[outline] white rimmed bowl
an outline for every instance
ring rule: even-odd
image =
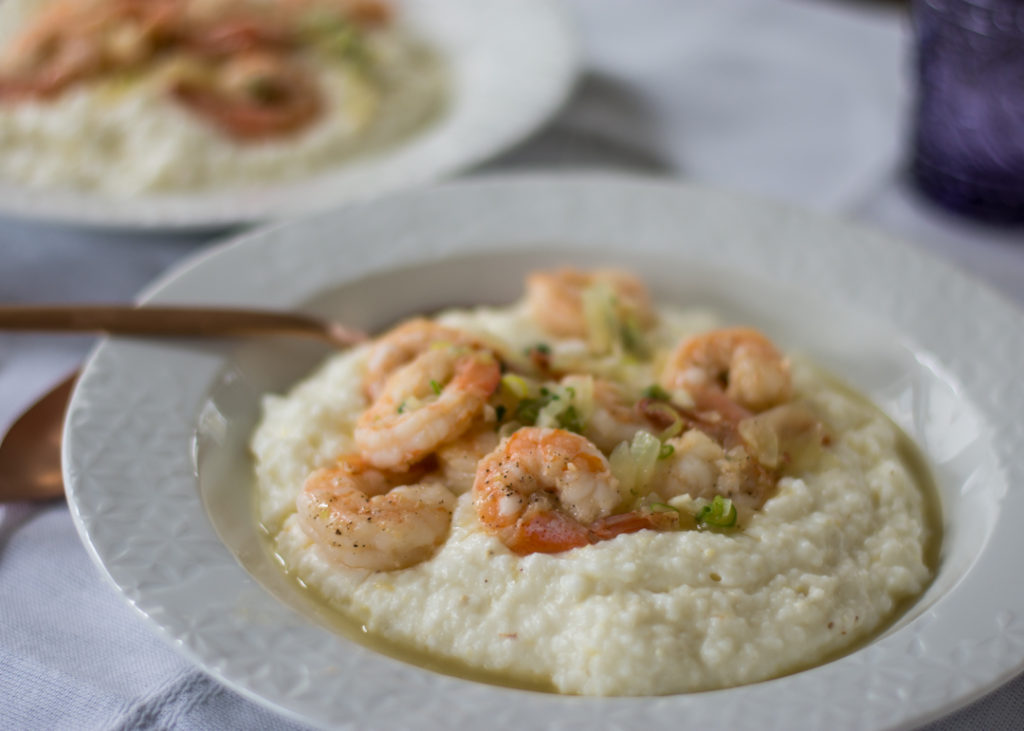
[[[411,313],[453,304],[509,301],[518,295],[524,270],[553,263],[626,265],[647,279],[659,299],[718,307],[726,317],[762,327],[788,349],[802,350],[876,401],[918,442],[937,480],[946,529],[939,571],[931,586],[905,615],[871,644],[823,666],[766,682],[714,692],[651,698],[579,698],[507,689],[438,674],[377,654],[327,629],[330,619],[287,581],[261,545],[251,509],[251,466],[246,446],[262,392],[285,389],[327,352],[312,346],[108,340],[90,358],[71,405],[65,437],[65,480],[77,527],[94,558],[131,603],[195,663],[230,686],[289,715],[323,726],[395,728],[623,726],[764,728],[899,727],[924,722],[967,702],[1024,668],[1024,586],[1017,579],[1015,560],[1024,547],[1024,495],[1007,487],[1024,482],[1024,465],[1015,457],[1024,442],[1024,394],[1015,369],[1024,359],[1022,315],[1007,302],[949,267],[885,236],[773,205],[672,183],[613,177],[530,176],[450,184],[255,232],[192,260],[149,289],[145,299],[158,303],[203,302],[305,309],[373,329]]]

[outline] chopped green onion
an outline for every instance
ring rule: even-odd
[[[636,465],[636,480],[635,487],[646,494],[648,490],[648,484],[651,480],[662,444],[657,438],[645,431],[640,431],[635,434],[630,446],[630,452]]]
[[[562,428],[576,433],[581,434],[583,430],[583,426],[579,414],[574,406],[570,405],[556,417],[558,425]]]
[[[516,419],[526,425],[534,425],[542,408],[549,402],[544,398],[531,399],[527,398],[520,401],[516,408],[515,415]]]
[[[609,458],[609,465],[612,473],[620,483],[620,493],[624,495],[642,496],[648,494],[650,490],[649,484],[653,476],[661,447],[661,442],[646,431],[640,431],[635,434],[631,442],[622,442],[614,448]]]
[[[616,312],[616,300],[611,286],[606,282],[596,282],[582,291],[581,298],[589,345],[594,353],[609,353],[612,349],[619,331],[619,324]]]
[[[674,453],[675,449],[673,445],[666,443],[661,445],[658,455],[658,459],[661,460],[666,459]]]
[[[531,394],[531,383],[518,374],[506,373],[501,378],[501,385],[514,396],[519,399],[527,399]]]
[[[682,433],[685,425],[681,416],[677,410],[668,404],[660,401],[656,401],[643,405],[644,414],[649,417],[656,417],[658,422],[670,424],[657,436],[663,441],[677,436]]]
[[[397,413],[401,415],[404,411],[406,406],[406,401],[402,401],[397,408]]]
[[[724,498],[720,495],[716,495],[710,504],[704,505],[695,516],[696,523],[717,527],[725,528],[734,526],[737,520],[737,510],[730,499]]]
[[[675,512],[678,514],[682,512],[679,509],[671,505],[664,503],[658,502],[654,502],[649,506],[653,512],[668,512],[670,511]]]
[[[666,401],[670,400],[670,394],[663,388],[659,385],[653,384],[642,390],[642,396],[645,398]]]
[[[440,395],[442,392],[442,388],[440,384],[435,380],[431,379],[430,384],[431,388],[436,395]]]
[[[620,322],[619,333],[620,339],[626,351],[635,355],[642,357],[646,355],[648,351],[648,346],[641,329],[634,316],[629,315]]]
[[[630,495],[635,493],[632,488],[635,481],[635,466],[631,457],[628,442],[623,441],[616,446],[609,456],[609,464],[610,470],[618,482],[620,489],[620,494],[623,500],[628,500]]]

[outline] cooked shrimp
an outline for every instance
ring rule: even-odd
[[[605,452],[609,452],[622,442],[630,442],[637,432],[642,430],[653,431],[651,421],[645,417],[623,387],[612,381],[601,379],[593,379],[593,407],[586,421],[583,431],[584,436]],[[571,384],[578,377],[570,376],[563,380],[563,383]]]
[[[479,339],[459,330],[441,325],[425,318],[414,318],[403,323],[381,336],[373,343],[367,360],[364,390],[368,398],[373,401],[379,397],[388,378],[400,367],[406,364],[435,344],[480,347]]]
[[[498,385],[500,378],[499,364],[489,352],[449,346],[427,350],[398,370],[388,379],[380,396],[362,415],[356,425],[354,436],[361,453],[375,468],[390,469],[411,465],[431,453],[440,445],[455,439],[465,432],[482,413],[488,398]]]
[[[661,498],[668,499],[684,494],[709,500],[718,495],[731,499],[741,513],[746,514],[761,507],[770,495],[775,485],[775,477],[741,446],[725,449],[700,429],[690,429],[680,436],[667,442],[675,449],[667,459],[659,460],[653,484]]]
[[[315,80],[306,69],[282,54],[265,51],[247,51],[218,61],[209,68],[209,72],[194,78],[183,78],[173,84],[171,92],[175,99],[238,141],[252,141],[296,132],[308,126],[322,111],[323,102]]]
[[[639,279],[627,273],[612,269],[585,271],[567,268],[557,270],[533,272],[526,278],[526,298],[533,319],[545,330],[555,336],[584,338],[589,334],[583,306],[583,291],[596,283],[607,283],[615,294],[620,315],[623,320],[630,320],[640,327],[646,328],[653,324],[656,318],[645,286]]]
[[[500,440],[493,424],[487,423],[478,428],[472,429],[457,439],[438,448],[436,454],[439,469],[446,486],[458,495],[468,492],[473,486],[479,461],[492,452]]]
[[[440,483],[426,481],[400,485],[403,475],[390,475],[366,468],[356,460],[342,460],[338,466],[315,471],[307,479],[297,499],[297,512],[302,528],[328,560],[344,566],[382,571],[404,568],[428,559],[448,534],[455,496]],[[418,481],[418,473],[406,476]]]
[[[343,17],[355,23],[368,26],[387,24],[393,18],[393,10],[390,4],[381,0],[279,0],[283,7],[287,8],[289,12],[334,11],[338,13]]]
[[[737,432],[748,451],[765,467],[771,469],[782,469],[805,468],[820,456],[822,447],[830,443],[830,438],[822,421],[807,403],[789,402],[743,420],[737,426]]]
[[[791,387],[788,363],[770,341],[758,331],[748,328],[731,328],[713,331],[684,340],[670,356],[660,381],[666,389],[682,388],[691,392],[699,403],[703,393],[722,392],[742,407],[755,411],[763,410],[787,400],[791,393]]]
[[[181,4],[179,0],[108,0],[97,2],[63,0],[47,6],[21,35],[17,37],[0,61],[0,98],[47,97],[55,95],[71,84],[109,71],[136,66],[150,57],[161,44],[177,32]]]
[[[663,528],[676,521],[661,514],[611,514],[620,502],[619,486],[603,454],[584,437],[564,430],[527,427],[514,432],[480,463],[473,489],[474,503],[482,525],[498,537],[510,550],[521,555],[537,552],[556,553],[647,528]]]
[[[149,62],[190,69],[191,74],[164,74],[171,97],[234,139],[242,142],[286,135],[305,128],[320,116],[324,102],[316,79],[296,58],[302,39],[302,8],[252,2],[199,2],[192,0],[65,0],[50,6],[18,40],[0,63],[0,98],[51,97],[74,83],[125,69],[136,69]],[[306,2],[308,12],[320,9],[365,25],[386,21],[386,6],[369,0],[336,3]]]

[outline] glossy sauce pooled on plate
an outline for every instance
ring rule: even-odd
[[[592,695],[651,695],[719,688],[766,679],[825,661],[871,636],[930,581],[929,548],[936,537],[922,487],[903,453],[901,432],[876,408],[825,378],[811,365],[785,356],[764,334],[746,327],[721,328],[709,314],[654,307],[643,284],[625,272],[557,270],[528,276],[524,301],[508,307],[454,311],[404,322],[366,346],[334,357],[286,396],[266,397],[263,420],[254,435],[260,518],[287,570],[367,631],[420,653],[514,683]]]

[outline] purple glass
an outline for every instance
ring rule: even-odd
[[[947,207],[972,216],[995,221],[1024,222],[1024,0],[912,0],[912,14],[917,43],[918,92],[913,167],[914,176],[921,190]]]

